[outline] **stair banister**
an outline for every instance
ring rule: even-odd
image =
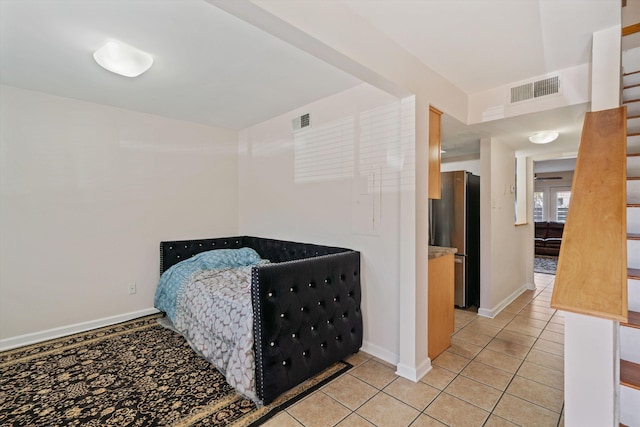
[[[627,322],[627,310],[626,173],[626,106],[586,114],[573,182],[571,202],[564,230],[551,306],[556,309],[623,322]]]

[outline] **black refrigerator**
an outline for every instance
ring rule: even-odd
[[[457,248],[455,256],[455,305],[459,307],[479,306],[480,294],[480,177],[466,171],[441,172],[441,199],[433,199],[430,204],[430,234],[429,239],[430,245]]]

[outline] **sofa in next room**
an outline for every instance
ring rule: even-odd
[[[544,221],[540,222],[535,222],[535,255],[558,256],[560,249],[564,227],[564,223],[560,222]]]

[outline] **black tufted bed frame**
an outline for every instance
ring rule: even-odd
[[[277,396],[349,355],[358,351],[362,344],[363,329],[361,308],[360,265],[360,253],[349,249],[245,236],[237,237],[161,242],[160,247],[160,273],[177,263],[198,253],[214,249],[236,249],[244,247],[252,248],[264,259],[268,259],[272,263],[252,267],[251,289],[254,318],[254,347],[256,366],[255,374],[257,394],[265,405],[273,401]]]

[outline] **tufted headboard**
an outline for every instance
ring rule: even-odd
[[[170,267],[182,261],[199,253],[216,249],[238,249],[243,247],[243,236],[236,237],[218,238],[192,240],[168,241],[160,242],[160,275]]]
[[[190,257],[202,252],[217,249],[235,249],[246,247],[254,249],[263,259],[267,259],[273,263],[283,262],[349,251],[349,249],[311,244],[247,236],[238,236],[234,237],[160,242],[160,274],[175,264]]]

